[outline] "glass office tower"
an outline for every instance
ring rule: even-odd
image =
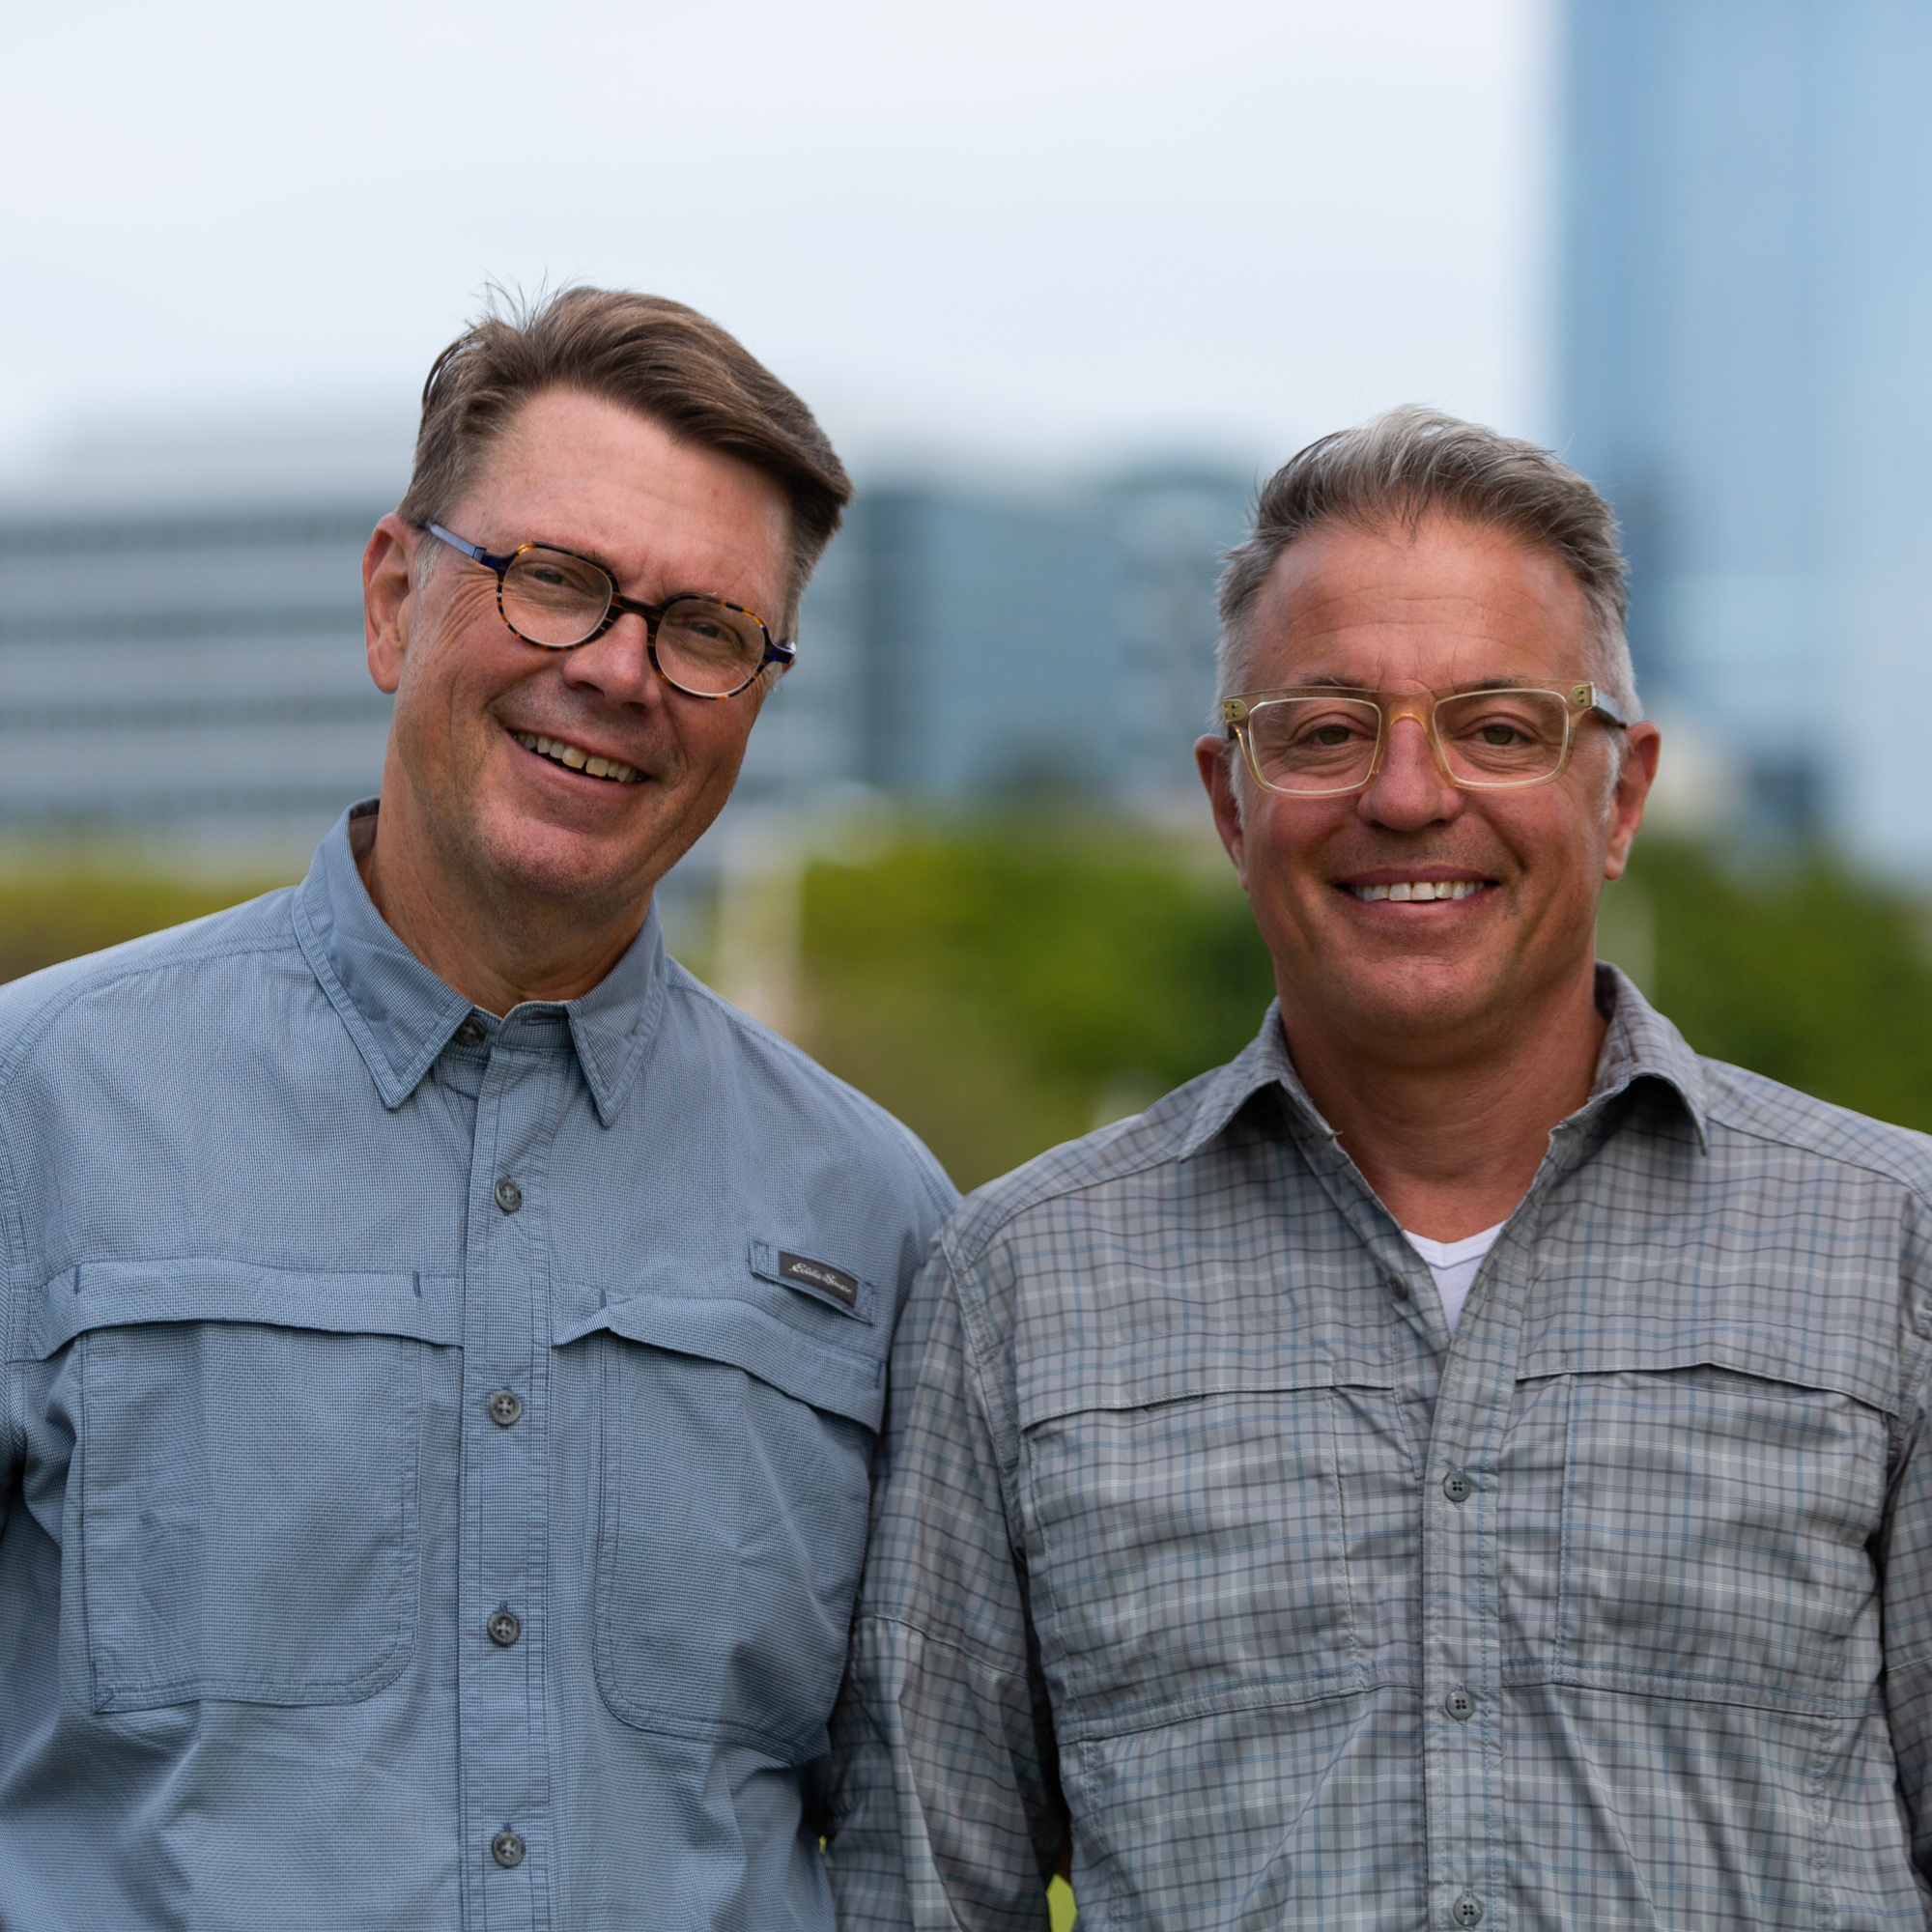
[[[1932,763],[1922,703],[1932,654],[1932,7],[1919,0],[1564,0],[1564,147],[1559,434],[1570,461],[1608,492],[1623,521],[1634,568],[1633,643],[1650,709],[1694,721],[1744,775],[1747,821],[1763,831],[1832,836],[1869,863],[1932,877]]]

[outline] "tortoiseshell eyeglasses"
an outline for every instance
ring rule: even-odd
[[[797,656],[794,643],[774,639],[764,622],[745,608],[705,594],[682,593],[655,606],[621,595],[610,572],[595,560],[549,544],[528,543],[506,554],[494,554],[432,522],[427,532],[497,575],[498,614],[515,636],[548,650],[568,650],[595,640],[627,612],[644,622],[648,655],[657,674],[680,693],[706,699],[731,698],[752,686],[768,665],[787,669]]]

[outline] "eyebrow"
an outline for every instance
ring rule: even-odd
[[[610,577],[613,585],[621,588],[622,578],[616,567],[602,555],[542,538],[525,538],[524,543],[536,547],[553,550],[594,564]]]
[[[1443,687],[1430,688],[1443,695],[1463,695],[1480,691],[1524,689],[1547,683],[1564,682],[1556,679],[1540,679],[1519,674],[1488,676],[1459,681]],[[1345,692],[1374,691],[1378,688],[1354,685],[1351,681],[1333,676],[1315,676],[1282,688]]]

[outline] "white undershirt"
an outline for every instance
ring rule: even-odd
[[[1404,1230],[1405,1236],[1427,1263],[1435,1281],[1449,1327],[1453,1331],[1482,1261],[1506,1223],[1501,1223],[1458,1241],[1445,1243]]]

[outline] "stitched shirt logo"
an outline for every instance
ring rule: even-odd
[[[799,1255],[780,1251],[778,1273],[785,1281],[811,1286],[831,1294],[848,1308],[856,1310],[860,1288],[858,1279],[842,1270]]]

